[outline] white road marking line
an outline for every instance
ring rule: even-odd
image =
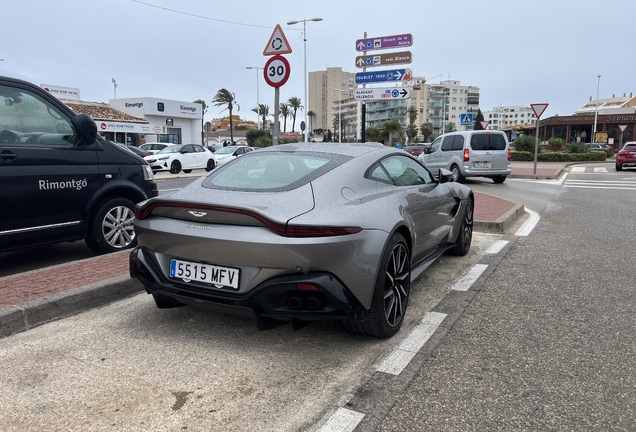
[[[603,167],[595,167],[594,170],[595,173],[606,173],[608,172],[607,168]]]
[[[515,234],[517,236],[528,236],[532,231],[535,227],[538,222],[539,222],[540,218],[539,214],[525,207],[525,211],[529,213],[530,217]]]
[[[318,432],[349,432],[354,430],[363,418],[364,414],[341,407],[335,412],[323,427],[318,430]]]
[[[484,253],[487,254],[496,254],[500,252],[509,242],[510,241],[502,240],[498,240]]]
[[[399,375],[422,347],[435,332],[447,315],[442,313],[434,312],[430,312],[425,315],[420,323],[378,367],[377,371],[395,375]]]
[[[468,290],[482,274],[488,267],[488,265],[482,264],[476,264],[467,274],[455,283],[451,289],[457,291],[468,291]]]
[[[571,170],[572,173],[578,173],[585,172],[586,167],[572,167]]]
[[[632,190],[630,191],[636,190],[636,186],[628,187],[619,187],[606,185],[604,186],[595,186],[575,185],[571,185],[567,184],[563,187],[570,188],[578,188],[599,189],[620,190]]]

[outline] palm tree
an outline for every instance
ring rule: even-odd
[[[197,99],[192,103],[196,103],[201,104],[202,108],[202,115],[201,120],[202,126],[201,131],[202,145],[205,146],[205,140],[204,117],[207,111],[208,107],[205,101],[201,99]]]
[[[296,131],[295,130],[295,123],[297,112],[297,111],[302,109],[304,108],[301,104],[301,99],[297,97],[290,97],[287,102],[288,106],[292,109],[291,116],[293,119],[292,128],[292,132]]]
[[[259,104],[254,108],[252,108],[252,111],[256,113],[261,117],[262,117],[262,125],[263,129],[266,129],[266,120],[269,115],[269,106],[266,104]]]
[[[289,107],[286,103],[281,103],[279,109],[279,114],[281,118],[283,118],[284,123],[284,127],[283,132],[286,132],[286,122],[288,117],[290,116]]]
[[[307,112],[307,115],[310,121],[311,126],[308,127],[308,130],[313,133],[312,127],[313,125],[313,119],[316,115],[316,113],[315,112],[310,110],[310,111]]]
[[[387,134],[388,132],[388,144],[389,146],[393,146],[392,142],[393,136],[394,133],[398,133],[401,132],[402,128],[400,123],[396,120],[390,120],[383,123],[383,129]]]
[[[418,109],[414,106],[410,106],[407,111],[408,116],[410,125],[414,125],[418,115]]]
[[[230,121],[230,133],[231,143],[234,144],[233,135],[233,126],[232,113],[235,106],[237,111],[240,111],[240,107],[236,102],[235,94],[231,92],[224,88],[221,88],[214,97],[212,101],[216,106],[225,106],[229,113]]]

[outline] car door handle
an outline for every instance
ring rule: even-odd
[[[4,160],[4,161],[9,163],[13,161],[17,156],[15,154],[8,150],[4,150],[0,155],[0,159]]]

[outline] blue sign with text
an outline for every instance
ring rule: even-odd
[[[396,69],[392,70],[379,71],[356,73],[355,78],[356,84],[367,84],[371,83],[403,81],[409,80],[411,77],[411,69]]]

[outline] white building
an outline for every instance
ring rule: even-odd
[[[111,99],[108,103],[114,108],[135,117],[147,120],[149,124],[165,126],[163,133],[146,133],[140,136],[142,142],[152,142],[187,143],[201,143],[202,109],[201,104],[146,97],[139,98]]]
[[[482,111],[485,120],[490,122],[488,128],[497,130],[512,127],[525,127],[528,125],[534,125],[537,119],[531,107],[527,106],[499,106],[490,111]]]

